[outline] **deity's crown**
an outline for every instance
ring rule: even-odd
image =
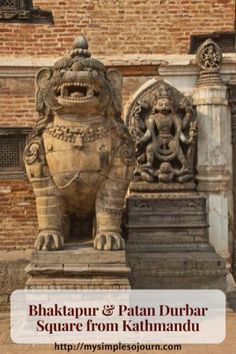
[[[165,98],[169,98],[171,97],[171,93],[170,89],[165,83],[161,83],[158,87],[156,91],[155,99],[156,97],[156,99]]]

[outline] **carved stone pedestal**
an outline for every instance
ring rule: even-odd
[[[205,198],[200,196],[195,192],[172,192],[170,193],[164,192],[149,193],[131,192],[127,202],[127,216],[126,225],[128,237],[127,254],[127,259],[132,270],[131,277],[131,288],[175,289],[194,288],[198,289],[215,288],[225,291],[226,281],[226,261],[217,255],[214,249],[208,242],[208,229]],[[146,188],[152,187],[149,183]]]
[[[32,256],[31,263],[27,266],[26,271],[30,276],[29,280],[27,281],[26,288],[70,289],[130,289],[128,277],[131,269],[126,265],[125,251],[98,251],[94,249],[90,243],[73,246],[72,244],[65,245],[64,251],[50,251],[52,252],[34,250]]]
[[[208,289],[212,288],[226,290],[226,261],[217,254],[213,246],[209,244],[208,229],[208,218],[205,198],[197,193],[196,177],[198,168],[197,161],[206,159],[204,154],[197,155],[197,145],[198,131],[202,129],[203,124],[198,124],[195,108],[192,103],[192,97],[186,96],[176,88],[159,77],[146,82],[135,94],[130,102],[126,115],[126,121],[135,142],[136,152],[136,166],[130,188],[130,194],[127,201],[127,218],[126,223],[128,242],[127,257],[132,270],[131,285],[134,288],[179,289]],[[207,46],[202,54],[206,66],[217,65],[210,71],[211,83],[221,84],[218,72],[218,62],[222,57],[215,50],[211,43],[207,42]],[[209,70],[203,72],[199,82],[199,87],[209,79]],[[214,137],[215,128],[213,123],[208,135],[203,136]],[[200,142],[200,149],[206,147],[211,144],[205,140]],[[212,122],[218,121],[218,113],[222,111],[217,111]],[[204,121],[207,122],[208,110]],[[220,222],[215,218],[215,223]]]

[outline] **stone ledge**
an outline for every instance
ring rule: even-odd
[[[92,241],[84,244],[65,244],[64,249],[59,251],[41,251],[33,250],[31,263],[35,265],[36,264],[41,264],[45,265],[54,264],[61,265],[68,264],[85,265],[83,266],[98,264],[102,265],[107,264],[123,264],[125,259],[124,251],[99,251],[95,250],[92,246]]]
[[[139,269],[143,271],[146,269],[158,271],[167,271],[173,269],[177,271],[181,270],[186,271],[191,269],[196,271],[201,270],[207,273],[209,271],[219,271],[226,275],[229,272],[226,268],[226,261],[219,256],[212,250],[212,252],[178,252],[154,253],[129,253],[129,260],[131,261],[135,260],[135,265],[134,270]]]
[[[140,192],[145,193],[145,192],[149,193],[156,192],[182,192],[186,191],[186,192],[194,190],[195,186],[195,183],[191,182],[181,183],[164,183],[158,182],[160,183],[140,182],[131,182],[129,188],[130,192]]]
[[[95,53],[94,56],[99,60],[104,62],[104,65],[158,65],[167,66],[165,65],[184,66],[189,65],[196,66],[195,55],[191,54],[131,54],[127,54],[120,56],[102,56]],[[50,66],[54,65],[55,61],[61,58],[56,56],[42,57],[39,58],[30,56],[24,57],[12,58],[1,56],[0,59],[0,66],[19,66],[24,67],[28,66],[37,67],[46,66]],[[236,64],[236,53],[227,53],[223,55],[223,64]]]
[[[42,277],[32,278],[28,281],[26,285],[27,289],[42,289],[75,290],[93,290],[97,289],[101,290],[108,289],[118,290],[123,289],[130,289],[130,285],[127,277],[121,278],[113,276],[115,275],[106,278],[102,277],[94,277],[88,278],[76,277],[70,278],[60,277],[62,278],[56,277]]]
[[[184,54],[180,55],[174,54],[169,55],[159,54],[155,55],[149,54],[142,55],[138,54],[118,56],[101,56],[94,54],[97,59],[102,61],[106,67],[115,67],[121,71],[124,76],[156,76],[158,73],[163,76],[189,76],[194,77],[196,82],[199,71],[195,62],[195,55],[188,55]],[[30,57],[25,57],[11,58],[2,56],[0,59],[0,77],[29,77],[34,78],[36,71],[43,67],[52,67],[57,60],[62,57],[46,57],[42,58]],[[236,55],[233,53],[226,53],[223,58],[223,64],[220,73],[223,75],[231,75],[236,74]],[[227,77],[225,81],[229,81]]]

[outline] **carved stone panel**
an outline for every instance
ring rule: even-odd
[[[151,182],[163,184],[175,184],[180,185],[194,180],[195,170],[195,155],[197,136],[197,126],[195,112],[190,99],[160,78],[155,80],[143,90],[142,89],[132,102],[127,113],[126,121],[135,142],[136,150],[136,167],[134,171],[134,181],[139,182]]]
[[[200,77],[197,83],[197,86],[206,86],[223,85],[220,77],[219,72],[222,62],[222,51],[220,47],[211,39],[207,39],[205,42],[200,45],[197,51],[196,56],[197,64],[200,69]]]

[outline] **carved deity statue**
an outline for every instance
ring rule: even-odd
[[[194,179],[194,159],[197,131],[197,127],[193,108],[188,98],[183,96],[175,89],[162,80],[158,80],[150,89],[150,92],[145,92],[132,104],[128,114],[128,123],[132,134],[136,143],[136,154],[137,164],[134,175],[136,181],[159,182],[167,183],[174,182],[187,182]]]
[[[199,46],[196,55],[196,62],[200,69],[200,76],[197,82],[197,87],[206,86],[223,85],[221,77],[219,73],[222,62],[222,51],[220,47],[213,40],[209,38]]]
[[[37,73],[36,80],[37,95],[36,99],[38,118],[24,153],[24,158],[27,174],[35,192],[39,230],[35,245],[37,249],[47,250],[63,248],[64,239],[70,241],[71,236],[75,238],[87,233],[93,233],[94,241],[94,247],[99,250],[116,250],[123,249],[125,245],[120,229],[124,200],[133,171],[135,154],[132,137],[120,117],[122,106],[121,100],[122,76],[118,71],[113,69],[107,70],[101,62],[91,57],[86,39],[81,36],[75,42],[70,55],[56,62],[53,68],[43,68]]]
[[[196,54],[198,66],[200,67],[201,71],[206,72],[218,72],[220,68],[220,66],[222,62],[222,52],[220,48],[213,40],[209,39],[208,39],[200,45],[198,49]]]

